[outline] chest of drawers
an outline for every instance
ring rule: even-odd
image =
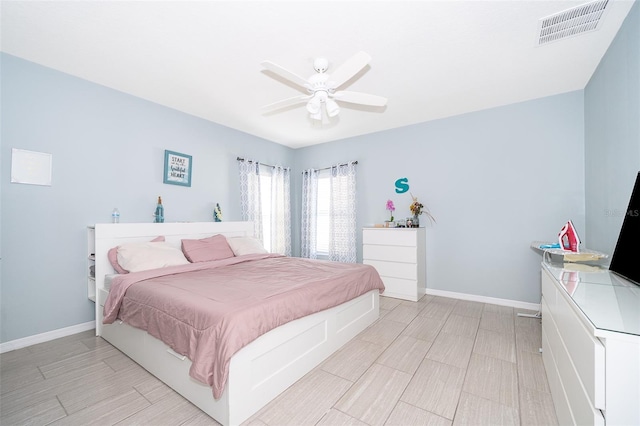
[[[542,336],[543,360],[559,423],[585,425],[640,425],[640,309],[640,287],[612,274],[606,270],[583,272],[574,265],[544,263],[542,270]]]
[[[426,282],[426,267],[425,228],[363,228],[363,263],[374,266],[380,275],[386,287],[383,295],[391,297],[414,301],[418,300],[425,294]]]

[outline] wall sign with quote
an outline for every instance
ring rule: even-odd
[[[163,183],[186,186],[191,186],[192,164],[192,156],[172,151],[165,150],[164,169],[164,176]]]

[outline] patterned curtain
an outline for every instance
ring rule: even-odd
[[[245,221],[252,221],[254,224],[254,236],[263,242],[262,221],[262,215],[260,197],[260,166],[257,162],[249,160],[238,160],[238,164],[240,177],[240,193],[242,213],[242,219]]]
[[[330,185],[330,227],[329,250],[329,260],[351,263],[356,263],[356,164],[352,162],[351,163],[338,165],[331,168]]]
[[[272,253],[277,253],[289,256],[291,255],[291,232],[290,177],[290,169],[277,166],[272,167],[271,184],[271,233],[270,237],[271,241],[270,247]]]
[[[317,201],[318,179],[318,170],[309,169],[303,172],[302,187],[302,206],[301,229],[301,257],[305,258],[316,259],[317,255],[316,234],[317,236]]]

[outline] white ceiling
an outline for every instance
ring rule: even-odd
[[[536,45],[539,19],[581,4],[586,1],[499,0],[379,1],[1,1],[1,46],[3,52],[263,138],[295,148],[379,131],[584,88],[633,4],[633,0],[610,0],[600,29],[541,46]],[[388,97],[387,107],[381,110],[343,106],[339,116],[321,124],[311,121],[303,105],[264,115],[259,107],[302,92],[265,72],[260,63],[267,59],[306,78],[313,73],[313,58],[320,56],[328,57],[332,69],[359,51],[365,51],[373,57],[368,67],[346,89]]]

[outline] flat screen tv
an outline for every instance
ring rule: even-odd
[[[609,269],[614,272],[640,285],[640,171],[636,179],[627,210],[626,210],[622,226],[612,258]]]

